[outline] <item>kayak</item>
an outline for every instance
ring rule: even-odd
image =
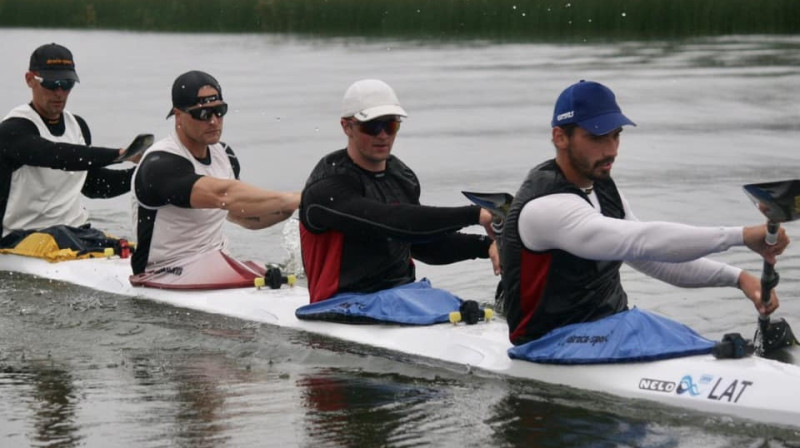
[[[508,338],[508,325],[500,318],[472,325],[446,323],[426,326],[378,325],[352,325],[322,321],[299,320],[295,315],[296,309],[309,303],[308,291],[304,287],[283,285],[280,289],[246,288],[203,291],[182,291],[135,287],[127,280],[131,272],[129,260],[116,257],[87,259],[53,263],[36,258],[5,254],[0,256],[0,270],[29,274],[120,295],[144,298],[176,306],[305,331],[414,356],[462,365],[469,371],[481,371],[511,377],[560,385],[633,399],[648,400],[670,406],[718,415],[730,416],[768,424],[798,428],[800,422],[800,366],[753,356],[736,359],[717,359],[710,355],[697,355],[650,362],[582,365],[543,364],[511,359],[507,352],[512,347]]]

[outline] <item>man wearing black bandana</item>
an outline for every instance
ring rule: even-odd
[[[129,154],[123,149],[91,146],[92,140],[88,125],[84,119],[65,110],[68,98],[79,79],[72,54],[66,47],[52,43],[40,46],[31,55],[29,69],[25,74],[25,82],[32,92],[32,102],[17,107],[7,114],[0,125],[0,230],[6,241],[18,240],[15,235],[55,226],[79,227],[88,225],[88,214],[81,203],[81,195],[91,198],[111,198],[130,191],[130,181],[133,169],[107,169],[106,166],[128,160],[136,161],[141,154]]]
[[[232,149],[220,140],[225,116],[229,107],[223,99],[221,86],[213,76],[201,71],[190,71],[177,77],[172,86],[172,106],[166,118],[174,116],[175,126],[169,136],[156,143],[146,151],[134,175],[134,226],[136,230],[138,246],[132,258],[133,275],[130,280],[133,285],[175,289],[211,289],[252,286],[255,278],[263,275],[263,270],[254,263],[235,260],[226,250],[227,243],[221,228],[226,219],[249,229],[263,229],[288,218],[299,205],[299,193],[263,190],[239,181],[240,166]]]

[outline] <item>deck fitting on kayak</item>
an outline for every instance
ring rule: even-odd
[[[729,333],[724,335],[721,341],[716,344],[712,350],[712,354],[718,359],[736,359],[751,355],[755,352],[755,348],[753,342],[742,337],[740,333]]]

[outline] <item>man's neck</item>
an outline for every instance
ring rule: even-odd
[[[55,116],[50,116],[46,115],[38,108],[34,102],[28,103],[32,109],[42,118],[44,122],[50,125],[57,124],[62,120],[63,113],[56,114]]]
[[[182,133],[178,131],[177,135],[181,143],[195,158],[199,160],[203,160],[207,158],[208,154],[208,147],[206,144],[193,141],[189,139]]]
[[[359,154],[357,150],[352,150],[348,147],[347,153],[351,160],[358,166],[366,171],[378,173],[386,170],[386,160],[374,161],[365,158]]]
[[[567,180],[585,192],[588,190],[590,193],[593,186],[593,181],[579,174],[577,170],[576,171],[568,159],[566,161],[558,157],[556,159],[556,163],[561,170]]]

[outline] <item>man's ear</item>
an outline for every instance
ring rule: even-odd
[[[35,74],[31,71],[27,71],[25,74],[25,80],[27,85],[32,88],[33,86],[33,82],[37,82],[34,78]]]
[[[352,131],[352,126],[350,126],[350,122],[346,119],[345,118],[341,118],[340,120],[340,124],[342,128],[344,133],[349,137],[351,137]]]
[[[564,130],[560,127],[552,127],[552,141],[556,149],[562,149],[567,147],[569,143],[569,138]]]

